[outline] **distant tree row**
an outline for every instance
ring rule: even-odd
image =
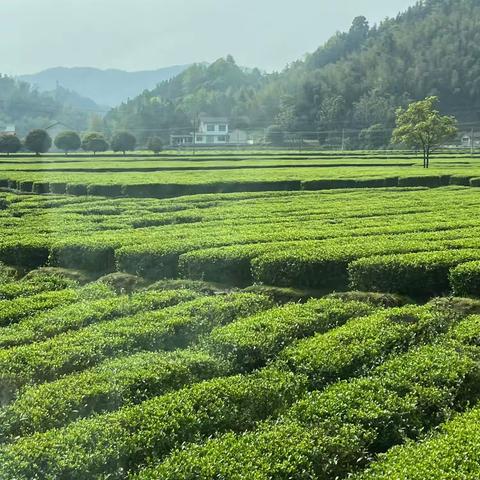
[[[81,149],[87,152],[91,152],[95,155],[99,152],[104,152],[110,149],[116,152],[121,152],[125,155],[127,151],[132,151],[136,148],[137,141],[136,137],[131,133],[124,131],[119,131],[113,135],[109,143],[103,134],[96,132],[91,132],[87,133],[82,137],[77,133],[73,131],[65,131],[58,134],[53,141],[47,131],[42,129],[36,129],[29,132],[23,143],[16,135],[0,134],[0,153],[8,154],[15,154],[24,148],[38,155],[48,152],[52,148],[52,143],[67,156],[69,152],[74,152]],[[148,141],[147,149],[157,154],[164,148],[160,137],[151,137]]]

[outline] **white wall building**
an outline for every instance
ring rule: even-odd
[[[204,145],[224,145],[229,143],[229,126],[228,119],[223,117],[214,117],[200,116],[198,129],[195,133],[195,144]]]
[[[229,120],[225,117],[210,117],[201,115],[196,126],[196,131],[188,135],[171,135],[171,146],[185,146],[194,144],[200,146],[244,145],[250,144],[249,138],[247,132],[237,129],[230,131]]]

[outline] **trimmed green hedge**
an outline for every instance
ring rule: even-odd
[[[179,257],[178,266],[178,272],[181,277],[223,283],[228,285],[245,286],[252,284],[253,280],[250,262],[255,253],[253,249],[251,255],[246,254],[243,249],[228,248],[230,249],[211,249],[195,251],[184,254]]]
[[[228,370],[223,362],[205,353],[186,350],[180,350],[175,352],[144,352],[107,361],[94,368],[75,374],[66,376],[54,382],[26,388],[19,398],[0,412],[0,441],[8,441],[17,436],[24,436],[62,426],[84,417],[115,410],[123,406],[140,403],[150,398],[176,390],[187,385],[228,374]]]
[[[254,316],[237,321],[229,325],[213,330],[207,341],[208,348],[223,358],[227,358],[233,363],[234,369],[242,371],[249,371],[263,366],[284,348],[292,343],[297,339],[307,337],[315,333],[321,333],[343,324],[352,317],[361,317],[373,312],[374,308],[366,304],[332,299],[328,300],[312,300],[304,305],[291,304],[261,313]]]
[[[450,283],[454,294],[461,297],[480,297],[480,261],[476,261],[474,262],[467,262],[456,267],[450,271]]]
[[[67,183],[66,188],[66,194],[69,195],[86,196],[87,194],[87,185],[74,183]]]
[[[398,182],[398,186],[403,187],[438,187],[448,185],[450,180],[450,176],[446,175],[442,176],[438,175],[436,176],[417,176],[399,177]]]
[[[161,458],[184,443],[207,438],[213,435],[230,430],[241,431],[254,427],[257,422],[279,414],[305,393],[305,378],[300,376],[270,370],[251,375],[214,379],[144,402],[137,406],[123,408],[115,412],[76,422],[62,429],[56,429],[20,439],[14,443],[0,448],[0,478],[22,480],[30,480],[34,478],[81,480],[92,478],[124,479],[130,469],[137,467],[152,457]]]
[[[475,480],[480,479],[480,437],[479,433],[480,423],[480,407],[476,407],[469,412],[459,416],[444,424],[439,431],[425,440],[418,443],[409,442],[405,445],[393,448],[371,465],[367,471],[354,477],[355,480],[442,480],[450,479]]]
[[[470,393],[480,379],[479,359],[459,350],[456,346],[440,345],[423,347],[391,360],[374,371],[371,377],[339,382],[321,392],[314,392],[298,402],[276,422],[266,422],[256,431],[240,435],[230,434],[211,440],[204,445],[194,444],[174,453],[158,466],[144,470],[133,478],[140,480],[213,480],[224,478],[231,480],[260,480],[296,478],[326,480],[345,477],[366,465],[375,454],[386,450],[410,437],[415,438],[449,418],[455,408],[463,408],[468,401],[475,401],[479,395]],[[401,477],[384,477],[391,479]]]
[[[117,184],[108,184],[104,185],[96,184],[89,184],[86,191],[87,195],[98,196],[114,197],[118,197],[122,196],[122,186]]]
[[[330,291],[336,290],[346,290],[348,283],[347,267],[350,260],[350,256],[341,252],[327,252],[323,253],[297,249],[293,252],[287,251],[274,251],[261,255],[251,261],[254,280],[269,285],[274,285],[283,287],[294,286],[309,288],[324,288]]]
[[[0,261],[10,265],[25,267],[29,269],[34,269],[44,265],[47,263],[49,255],[49,249],[48,245],[40,240],[27,239],[19,240],[11,239],[13,240],[0,241]]]
[[[470,181],[470,186],[473,187],[480,187],[480,178],[471,178]]]
[[[37,181],[33,183],[33,192],[37,194],[42,194],[49,193],[50,189],[50,183],[41,181],[42,182]]]
[[[0,390],[8,402],[14,392],[25,385],[55,380],[61,376],[91,367],[107,359],[144,350],[173,349],[184,348],[197,341],[200,336],[208,333],[215,327],[226,324],[240,317],[251,315],[271,306],[271,302],[264,297],[248,294],[241,294],[192,300],[196,295],[184,290],[177,295],[182,296],[186,303],[154,312],[143,312],[133,316],[94,324],[77,331],[68,332],[41,342],[0,350]]]
[[[115,258],[114,247],[96,242],[89,243],[87,239],[83,244],[67,243],[52,245],[49,257],[49,264],[69,268],[76,268],[96,272],[111,272],[115,270]]]
[[[188,292],[186,297],[184,291],[148,292],[135,294],[129,297],[125,296],[115,297],[109,286],[105,286],[105,297],[100,300],[94,300],[80,301],[71,305],[62,304],[48,312],[28,317],[19,323],[0,329],[0,348],[5,348],[42,341],[68,331],[78,330],[89,325],[148,311],[164,308],[195,297],[194,293]],[[102,289],[101,285],[93,287],[93,285],[86,288]]]
[[[277,366],[308,375],[315,388],[323,388],[327,383],[361,374],[380,364],[395,354],[401,353],[418,344],[431,341],[458,321],[458,314],[450,314],[428,307],[407,306],[379,312],[367,317],[351,320],[342,326],[299,342],[285,349],[278,355]]]
[[[449,277],[450,269],[459,264],[473,260],[480,259],[480,250],[451,250],[449,251],[415,253],[363,258],[353,262],[349,266],[350,283],[352,288],[360,290],[388,292],[410,295],[416,297],[440,295],[448,293],[450,288]]]

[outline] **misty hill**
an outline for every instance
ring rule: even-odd
[[[152,89],[160,82],[167,80],[184,71],[188,67],[179,65],[150,71],[129,72],[115,69],[103,70],[92,68],[85,68],[81,67],[69,68],[58,67],[45,70],[36,74],[20,76],[22,80],[26,81],[37,87],[42,91],[52,91],[59,85],[69,90],[73,90],[83,97],[87,97],[100,105],[116,106],[129,98],[134,97],[146,89]]]
[[[101,108],[91,100],[83,98],[74,93],[62,88],[58,88],[50,92],[40,92],[27,83],[7,76],[0,75],[0,132],[8,125],[15,125],[18,135],[23,136],[30,130],[34,128],[43,128],[55,121],[63,123],[74,129],[81,131],[87,128],[92,113],[100,112]]]
[[[352,142],[358,140],[360,130],[371,131],[377,139],[381,136],[381,125],[384,130],[393,126],[395,108],[428,95],[439,95],[443,111],[457,115],[461,121],[480,121],[480,33],[478,26],[480,19],[480,2],[476,0],[425,0],[392,19],[387,19],[379,25],[370,26],[364,17],[355,18],[348,32],[339,32],[315,51],[276,74],[262,74],[257,70],[247,71],[236,66],[231,58],[219,60],[210,66],[192,66],[170,81],[165,82],[110,112],[105,119],[111,128],[119,126],[145,132],[158,127],[159,119],[169,118],[171,122],[159,123],[173,129],[189,128],[194,115],[199,112],[236,118],[248,118],[250,128],[260,128],[276,123],[291,132],[312,132],[307,134],[326,143],[333,137],[340,135],[344,128],[354,132],[350,135]]]

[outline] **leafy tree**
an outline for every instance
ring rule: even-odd
[[[12,153],[16,153],[20,150],[22,145],[20,139],[15,135],[2,134],[0,137],[0,153],[5,153],[8,155]]]
[[[54,141],[56,147],[61,150],[65,152],[65,155],[67,155],[69,151],[75,151],[79,149],[81,145],[81,140],[79,136],[76,132],[72,131],[66,131],[58,134]]]
[[[458,133],[457,123],[455,118],[451,116],[442,116],[436,108],[438,104],[438,97],[432,96],[420,101],[411,103],[406,110],[399,108],[397,112],[396,128],[393,133],[392,140],[393,143],[404,144],[412,148],[417,148],[423,150],[424,168],[429,168],[430,156],[433,150],[447,140],[455,138]]]
[[[147,146],[148,150],[150,150],[157,154],[163,149],[163,143],[160,137],[156,136],[154,136],[149,138]]]
[[[265,137],[266,142],[274,146],[282,146],[284,143],[285,138],[284,137],[284,132],[281,126],[277,125],[272,125],[267,128],[266,132]]]
[[[103,135],[100,133],[94,132],[90,132],[85,135],[82,140],[81,147],[84,151],[91,151],[95,156],[97,152],[103,152],[108,150],[109,146]]]
[[[128,151],[134,150],[136,143],[136,137],[132,134],[126,131],[122,131],[114,134],[111,142],[111,146],[114,152],[122,151],[125,156],[127,150]]]
[[[42,129],[36,129],[29,132],[25,140],[25,145],[29,150],[33,152],[37,155],[48,152],[52,145],[52,139],[46,131]]]

